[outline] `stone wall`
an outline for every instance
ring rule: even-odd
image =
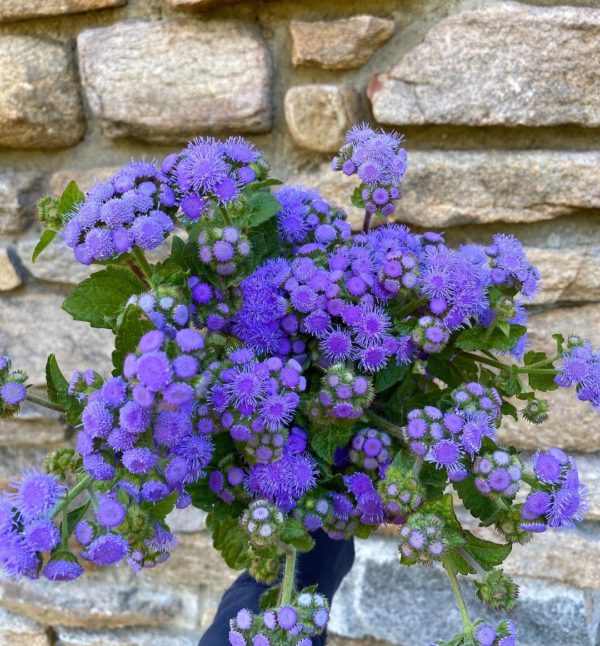
[[[231,132],[247,135],[261,147],[280,177],[317,185],[325,195],[346,204],[354,184],[328,171],[328,160],[349,125],[362,118],[405,131],[410,164],[400,214],[412,226],[446,229],[450,241],[485,241],[496,230],[519,234],[546,279],[543,290],[531,308],[534,343],[545,348],[550,330],[579,331],[600,345],[600,1],[531,0],[531,4],[467,0],[264,0],[2,0],[0,10],[0,351],[9,351],[40,387],[46,354],[54,350],[65,370],[109,366],[110,334],[70,322],[59,306],[69,287],[87,274],[58,246],[51,247],[34,266],[29,259],[38,232],[33,221],[35,200],[46,191],[60,191],[72,176],[85,188],[134,156],[161,157],[194,135]],[[124,568],[90,572],[83,582],[55,585],[42,582],[0,582],[0,644],[33,646],[192,645],[210,620],[221,592],[233,578],[211,547],[201,514],[191,510],[173,519],[182,542],[169,564],[135,577]],[[566,392],[553,394],[552,419],[545,429],[507,422],[503,437],[523,449],[559,445],[581,455],[581,467],[592,492],[589,519],[578,531],[536,537],[536,550],[515,548],[507,567],[523,584],[522,603],[516,614],[525,646],[586,646],[600,643],[600,419]],[[334,605],[331,644],[386,644],[420,646],[435,636],[451,636],[460,623],[439,570],[401,569],[396,563],[393,538],[384,534],[357,547],[357,563]],[[60,418],[26,407],[18,420],[0,423],[0,486],[51,448],[72,441],[72,433]]]

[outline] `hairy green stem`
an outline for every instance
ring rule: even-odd
[[[548,374],[555,375],[559,373],[559,370],[551,368],[543,368],[542,366],[551,364],[558,357],[554,356],[539,362],[525,366],[517,366],[517,372],[520,374]],[[513,364],[506,364],[500,361],[458,349],[456,353],[466,358],[503,370],[510,368]]]
[[[228,226],[232,226],[232,223],[226,210],[221,206],[219,206],[219,210],[223,219],[224,223]]]
[[[471,631],[473,626],[469,616],[465,601],[459,584],[457,578],[456,573],[450,560],[447,556],[442,558],[442,564],[448,575],[455,598],[461,617],[465,631]]]
[[[83,491],[89,486],[92,481],[92,477],[90,475],[86,475],[70,490],[67,493],[64,498],[57,503],[50,513],[50,518],[55,518],[63,509],[67,510],[69,504]]]
[[[486,572],[476,560],[463,548],[460,546],[456,548],[457,553],[474,569],[477,575],[481,576],[485,576]]]
[[[296,563],[296,551],[294,548],[288,547],[285,553],[285,561],[284,574],[279,593],[278,602],[277,606],[287,605],[291,603],[294,587]]]
[[[424,460],[423,456],[417,456],[413,465],[412,469],[412,473],[415,478],[418,478],[420,472],[423,464]]]
[[[68,519],[68,509],[65,507],[62,514],[61,533],[61,542],[63,547],[67,550],[69,534]]]
[[[394,316],[394,318],[400,320],[420,307],[428,302],[428,298],[420,298],[422,299],[417,299],[410,302],[397,313]]]
[[[59,405],[52,402],[42,397],[37,396],[32,394],[28,392],[26,396],[26,400],[49,409],[63,413],[65,412],[63,408]]]
[[[499,361],[478,355],[468,352],[463,350],[457,349],[456,354],[493,367],[503,370],[509,367],[509,365]]]
[[[366,210],[363,222],[363,233],[368,233],[369,230],[372,217],[373,214],[369,213]]]
[[[137,265],[141,271],[149,284],[152,277],[152,271],[149,263],[148,262],[142,249],[134,245],[133,250],[133,254],[135,258]]]
[[[366,416],[373,422],[382,428],[395,437],[401,440],[404,440],[401,427],[398,426],[389,421],[370,410],[366,411]]]

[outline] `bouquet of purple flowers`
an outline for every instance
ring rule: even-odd
[[[47,361],[48,400],[28,392],[27,376],[0,356],[0,418],[16,414],[25,398],[61,411],[78,432],[76,446],[49,454],[42,469],[30,468],[0,496],[0,563],[6,575],[66,581],[83,575],[82,560],[104,567],[124,561],[136,570],[165,562],[177,542],[164,519],[174,509],[194,505],[206,511],[215,546],[231,568],[246,568],[259,581],[273,584],[261,601],[261,615],[242,608],[231,624],[231,646],[305,646],[328,625],[329,608],[318,589],[294,589],[295,553],[312,549],[312,533],[322,529],[332,538],[367,537],[383,523],[397,525],[399,563],[410,566],[440,563],[447,573],[463,620],[462,631],[444,645],[509,646],[516,643],[515,623],[506,619],[496,626],[469,617],[457,576],[473,574],[479,600],[495,610],[512,610],[519,588],[500,568],[515,542],[526,543],[537,533],[581,522],[586,509],[586,487],[580,483],[575,461],[558,448],[536,453],[526,466],[514,448],[499,446],[496,435],[504,414],[538,424],[548,419],[548,402],[539,394],[561,387],[574,387],[577,397],[600,411],[600,355],[581,337],[555,335],[556,351],[552,356],[528,348],[526,301],[535,295],[541,277],[513,235],[495,235],[487,247],[469,244],[450,249],[441,233],[418,233],[392,221],[408,161],[400,136],[357,125],[333,161],[333,170],[358,178],[351,202],[365,211],[363,231],[353,234],[344,211],[312,190],[269,179],[269,167],[252,144],[240,138],[196,140],[158,165],[144,161],[127,164],[109,182],[94,184],[85,197],[72,182],[60,197],[47,196],[38,205],[45,228],[33,260],[56,238],[72,249],[76,261],[99,267],[67,297],[62,307],[75,319],[115,332],[112,375],[86,370],[65,379],[53,355]],[[479,524],[496,528],[497,542],[485,541],[464,528],[455,516],[452,489]],[[151,264],[145,253],[169,243],[167,259]]]

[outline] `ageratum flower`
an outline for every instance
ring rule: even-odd
[[[25,399],[27,395],[27,386],[26,388],[27,375],[20,371],[15,371],[11,370],[11,362],[8,356],[0,355],[0,419],[8,417],[17,413],[21,404]]]
[[[172,191],[166,184],[167,177],[150,162],[131,162],[107,182],[95,184],[88,193],[85,200],[76,206],[66,223],[63,235],[66,245],[73,250],[75,257],[80,263],[88,265],[94,262],[113,259],[132,250],[134,246],[150,251],[161,245],[167,234],[174,229],[173,218],[175,197]]]
[[[303,187],[285,186],[278,190],[275,196],[281,204],[281,208],[277,215],[279,236],[282,242],[290,246],[292,253],[299,255],[308,255],[318,252],[324,252],[333,245],[351,239],[351,229],[350,224],[346,222],[346,214],[340,209],[322,198],[317,191]]]
[[[170,186],[177,197],[177,204],[181,209],[184,219],[193,222],[198,220],[209,212],[212,204],[226,205],[237,200],[243,188],[265,173],[266,167],[254,145],[240,137],[232,137],[223,142],[210,137],[196,139],[178,154],[169,155],[163,162],[161,170],[170,177]]]
[[[572,527],[575,523],[582,521],[588,508],[588,489],[580,482],[576,463],[574,459],[566,455],[561,449],[554,448],[544,452],[537,452],[532,459],[533,470],[537,481],[531,492],[527,497],[521,511],[523,521],[520,526],[523,530],[531,532],[543,532],[549,527],[555,528],[566,527]]]
[[[387,216],[392,214],[395,209],[394,202],[400,198],[400,183],[406,171],[407,165],[407,151],[401,147],[402,137],[394,133],[387,133],[381,130],[376,132],[364,123],[351,129],[346,138],[346,142],[332,162],[332,169],[339,170],[349,176],[356,174],[361,181],[359,188],[367,213],[380,213]]]
[[[559,386],[566,388],[575,385],[578,399],[582,401],[589,401],[593,408],[600,411],[600,353],[593,351],[590,343],[577,337],[569,337],[567,344],[567,349],[563,354],[559,373],[554,379]]]
[[[491,498],[497,497],[501,495],[512,499],[517,493],[522,473],[522,466],[518,457],[502,450],[492,452],[478,456],[474,461],[472,470],[475,477],[475,485],[481,493]]]
[[[423,565],[429,565],[435,561],[440,560],[452,543],[451,539],[445,527],[443,520],[434,514],[417,512],[409,516],[406,524],[401,527],[399,534],[399,552],[402,559],[419,563]]]

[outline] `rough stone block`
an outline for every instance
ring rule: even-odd
[[[78,38],[80,74],[92,112],[100,119],[105,134],[111,138],[128,136],[158,143],[186,140],[203,133],[226,132],[266,132],[271,126],[270,84],[271,70],[269,53],[261,36],[253,27],[237,21],[184,22],[167,20],[158,22],[134,21],[82,32]]]
[[[367,62],[375,51],[390,38],[395,28],[394,21],[369,15],[359,15],[347,19],[311,22],[295,20],[289,24],[293,42],[292,57],[294,65],[318,66],[327,69],[346,69],[359,68]]]
[[[67,426],[63,417],[60,413],[43,408],[25,400],[20,408],[18,416],[4,420],[0,425],[0,446],[10,447],[14,448],[21,445],[51,447],[64,442],[66,438]]]
[[[60,646],[196,646],[198,642],[198,633],[182,632],[175,630],[133,630],[103,631],[83,630],[74,628],[60,627],[57,631]]]
[[[40,177],[33,173],[17,173],[3,169],[0,173],[0,234],[11,234],[20,233],[30,222],[34,209],[35,201],[39,197],[40,185]]]
[[[301,147],[320,152],[335,152],[344,144],[346,131],[357,121],[357,113],[358,103],[356,94],[351,88],[332,85],[304,85],[290,88],[287,92],[284,101],[286,121],[293,139]]]
[[[13,290],[20,286],[22,282],[21,278],[14,263],[14,253],[10,247],[2,246],[0,249],[0,292],[5,292]]]
[[[84,169],[79,168],[67,169],[62,169],[51,174],[48,180],[48,188],[49,192],[56,195],[60,195],[71,181],[75,181],[82,192],[86,193],[95,182],[103,182],[108,180],[116,174],[120,167],[118,166],[103,166]]]
[[[20,445],[16,444],[10,446],[0,445],[0,489],[5,489],[15,478],[20,477],[24,469],[33,466],[41,469],[49,447],[40,445]],[[52,448],[60,445],[60,443],[55,443]],[[68,445],[65,441],[64,446]]]
[[[175,622],[182,609],[181,598],[170,589],[145,586],[135,579],[126,569],[123,573],[113,571],[100,577],[88,573],[85,578],[63,585],[41,579],[37,581],[0,581],[0,603],[10,610],[30,617],[42,623],[60,626],[80,627],[92,630],[103,628],[161,627]]]
[[[0,607],[0,646],[51,646],[52,642],[51,636],[45,626],[43,626],[28,618],[11,613]]]
[[[76,369],[86,369],[91,368],[103,374],[109,374],[111,363],[110,359],[114,341],[111,331],[93,328],[85,323],[72,321],[67,313],[61,309],[62,296],[47,291],[43,293],[30,292],[13,296],[3,296],[0,311],[0,351],[11,355],[14,366],[27,372],[33,385],[45,385],[45,367],[47,356],[54,352],[64,374],[69,378]]]
[[[128,0],[42,0],[4,0],[0,8],[0,22],[7,22],[24,20],[41,17],[66,14],[77,13],[122,6],[126,4]]]
[[[72,249],[68,248],[60,238],[56,238],[43,252],[37,259],[35,263],[32,262],[32,254],[40,237],[26,237],[18,241],[17,248],[21,261],[25,267],[35,278],[44,281],[74,285],[88,277],[90,273],[96,269],[78,263],[74,258]]]
[[[448,639],[459,631],[461,622],[446,575],[440,568],[401,567],[397,561],[395,540],[371,537],[367,542],[357,542],[357,558],[353,569],[334,599],[330,629],[336,634],[356,639],[371,637],[404,646],[421,646],[437,638]],[[581,646],[594,646],[599,619],[589,611],[589,593],[562,585],[555,585],[544,581],[523,578],[519,605],[513,616],[519,628],[519,643],[528,646],[563,646],[570,644]],[[486,612],[475,598],[473,587],[466,583],[462,586],[472,617],[483,616],[497,622],[502,616]]]
[[[149,581],[164,582],[171,585],[200,586],[220,595],[240,574],[228,568],[220,555],[212,546],[212,538],[208,532],[201,532],[192,534],[177,534],[179,541],[168,562],[162,567],[157,567],[144,574]]]
[[[53,41],[28,36],[2,35],[0,39],[0,147],[32,149],[57,148],[73,146],[83,138],[85,131],[85,123],[78,83],[71,53],[64,45]]]
[[[414,226],[439,228],[464,224],[487,224],[496,222],[529,223],[573,214],[580,211],[592,212],[600,207],[600,191],[597,179],[600,157],[596,152],[573,153],[544,151],[511,152],[409,151],[407,173],[403,182],[403,197],[398,203],[395,216],[398,220]],[[353,189],[358,185],[357,177],[347,177],[341,172],[333,172],[327,163],[313,170],[296,174],[289,180],[318,188],[324,196],[346,209],[354,226],[358,228],[362,225],[363,212],[349,204]]]
[[[452,15],[436,23],[425,36],[424,42],[403,55],[389,73],[377,75],[371,79],[368,92],[376,121],[388,124],[444,124],[478,126],[495,125],[551,126],[568,123],[597,128],[600,124],[600,107],[596,99],[600,90],[600,77],[596,62],[600,56],[600,10],[586,7],[536,7],[514,2],[506,2]]]

